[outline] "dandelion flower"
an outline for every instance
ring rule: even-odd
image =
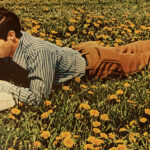
[[[118,95],[122,95],[123,93],[123,91],[121,90],[117,90],[116,93]]]
[[[10,119],[15,120],[16,119],[15,116],[10,113],[9,116]]]
[[[59,32],[54,31],[56,30],[51,30],[52,35],[53,34],[57,34]]]
[[[89,92],[88,90],[88,94],[93,95],[94,95],[94,92],[90,90]]]
[[[86,85],[82,84],[81,83],[80,87],[86,89],[88,87]]]
[[[68,29],[69,31],[73,32],[75,29],[75,27],[73,26],[69,26]]]
[[[68,148],[72,148],[74,144],[74,140],[72,138],[68,137],[66,137],[63,142],[64,145]]]
[[[12,108],[11,111],[12,114],[19,115],[21,111],[17,108]]]
[[[8,150],[16,150],[13,148],[8,148]]]
[[[41,145],[42,144],[38,141],[35,141],[33,144],[33,145],[35,148],[39,148]]]
[[[94,88],[92,89],[97,89],[98,87],[94,85],[90,87]]]
[[[118,139],[117,141],[116,139],[116,143],[123,143],[123,140],[122,139]]]
[[[102,133],[101,131],[100,136],[101,138],[108,139],[108,137],[106,133]]]
[[[122,132],[127,131],[126,128],[121,128],[120,127],[119,132]]]
[[[124,86],[125,87],[127,88],[131,86],[130,85],[129,83],[125,83]]]
[[[75,118],[79,120],[79,119],[83,119],[83,115],[79,113],[77,113],[76,115],[75,113]]]
[[[98,146],[105,143],[104,142],[102,139],[95,138],[92,142],[92,144]]]
[[[65,91],[66,91],[70,90],[69,86],[64,86],[61,88]]]
[[[64,132],[61,132],[60,136],[64,138],[69,137],[71,137],[71,133],[67,131],[62,131]]]
[[[56,45],[57,45],[61,47],[63,45],[61,41],[60,40],[56,40]]]
[[[150,109],[145,109],[145,114],[150,115]]]
[[[117,99],[118,98],[117,95],[113,94],[109,96],[109,100]]]
[[[46,99],[45,104],[46,106],[50,106],[52,104],[51,101],[47,100]]]
[[[99,128],[93,128],[93,132],[96,133],[100,133],[101,132]]]
[[[94,143],[92,142],[96,139],[95,138],[94,136],[89,136],[87,140],[89,142]]]
[[[41,118],[43,119],[48,118],[49,114],[49,112],[43,112],[45,113],[41,114]]]
[[[56,139],[57,141],[63,139],[63,137],[59,136],[57,136]]]
[[[93,144],[85,144],[84,146],[84,150],[93,150]]]
[[[115,134],[113,133],[109,133],[109,138],[114,139],[115,139]]]
[[[148,135],[148,132],[144,132],[143,135],[146,136]]]
[[[147,121],[147,119],[143,117],[144,118],[140,118],[140,122],[142,123],[146,123]]]
[[[76,77],[75,80],[75,82],[79,83],[81,80],[79,77]]]
[[[102,114],[100,117],[100,119],[104,121],[108,121],[109,119],[108,115],[106,114]]]
[[[96,110],[92,109],[91,111],[90,109],[90,115],[96,117],[100,116],[99,115],[99,112]]]
[[[119,144],[117,148],[119,150],[127,150],[127,147],[125,145],[121,144]]]
[[[100,122],[96,121],[95,121],[92,123],[93,127],[98,127],[102,124]]]
[[[118,148],[116,147],[113,147],[109,148],[109,150],[118,150]]]
[[[44,138],[44,139],[48,139],[50,136],[51,135],[49,131],[43,131],[40,136]]]
[[[83,103],[81,103],[79,107],[80,109],[85,108],[83,109],[89,110],[90,108],[91,107],[87,104]]]
[[[132,126],[137,124],[136,120],[132,120],[131,122],[130,120],[129,126]]]
[[[53,110],[51,109],[49,110],[48,111],[49,114],[53,114]]]

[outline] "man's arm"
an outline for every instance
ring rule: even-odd
[[[45,50],[45,51],[40,50],[42,51],[37,51],[32,54],[32,57],[29,58],[27,62],[27,69],[29,70],[29,74],[28,77],[31,81],[30,82],[30,88],[25,88],[14,85],[6,81],[0,81],[0,92],[6,92],[13,95],[15,99],[26,103],[35,103],[35,104],[40,102],[43,96],[47,97],[49,95],[52,85],[54,77],[56,65],[56,57],[55,53],[50,53],[49,51]]]

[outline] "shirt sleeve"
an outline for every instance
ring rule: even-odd
[[[28,77],[31,81],[30,84],[30,88],[26,88],[20,87],[6,81],[0,81],[0,92],[6,92],[13,95],[13,97],[17,100],[27,103],[37,104],[41,101],[43,97],[46,98],[50,93],[50,92],[54,78],[55,71],[56,65],[56,55],[53,51],[52,53],[46,50],[44,51],[41,50],[41,51],[34,52],[30,57],[27,62],[27,69],[29,70],[29,74]]]

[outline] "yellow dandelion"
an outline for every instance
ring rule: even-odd
[[[131,86],[130,85],[129,83],[125,83],[124,86],[125,87],[127,88]]]
[[[119,99],[117,99],[116,102],[120,103],[121,100]]]
[[[111,100],[117,99],[118,98],[117,95],[113,94],[111,95],[110,95],[108,99]]]
[[[66,33],[66,36],[71,36],[71,34],[70,33]]]
[[[117,148],[119,150],[128,150],[126,146],[121,144],[119,144]]]
[[[75,29],[75,27],[73,26],[69,26],[68,29],[69,31],[73,32]]]
[[[92,142],[92,144],[98,146],[105,143],[104,142],[102,139],[95,138]]]
[[[12,114],[19,115],[21,111],[22,110],[20,110],[17,108],[12,108],[11,111]]]
[[[114,133],[110,133],[108,134],[110,139],[115,139],[115,134]]]
[[[135,135],[134,133],[130,133],[129,136],[129,138],[130,142],[134,142],[135,144],[136,140]]]
[[[56,41],[56,45],[60,46],[61,47],[63,45],[61,41],[57,39]]]
[[[98,29],[99,25],[98,23],[97,23],[93,23],[95,27],[97,27]]]
[[[87,104],[83,103],[82,102],[79,106],[80,109],[85,108],[83,109],[89,110],[90,108],[91,107]]]
[[[145,110],[145,114],[150,115],[150,109],[145,109],[144,112]]]
[[[117,90],[116,93],[118,95],[122,95],[123,93],[123,91],[121,90]]]
[[[132,120],[131,122],[130,120],[129,126],[132,126],[137,124],[136,120]]]
[[[83,119],[84,118],[82,114],[78,113],[76,115],[75,113],[75,118],[79,120],[79,119]]]
[[[81,17],[76,17],[76,19],[81,20]]]
[[[41,118],[43,119],[48,118],[49,114],[49,112],[43,112],[45,113],[41,114]]]
[[[50,136],[51,135],[49,131],[43,131],[40,136],[45,139],[48,139]]]
[[[95,121],[93,122],[92,123],[93,127],[97,127],[101,126],[101,123],[99,121]]]
[[[102,114],[100,117],[100,119],[104,121],[108,121],[109,119],[108,115],[106,114]]]
[[[85,89],[88,88],[86,85],[82,84],[81,83],[80,87]]]
[[[94,149],[92,150],[101,150],[101,147],[94,147]]]
[[[143,117],[144,118],[140,118],[140,122],[142,123],[146,123],[147,121],[147,119]]]
[[[49,110],[48,111],[49,114],[53,114],[53,110],[51,109]]]
[[[141,33],[143,31],[139,30],[135,30],[134,33],[137,34]]]
[[[108,137],[106,133],[102,133],[101,131],[100,136],[101,138],[108,139]]]
[[[90,90],[89,92],[88,90],[88,94],[93,95],[94,95],[94,92]]]
[[[61,88],[65,91],[71,90],[70,89],[70,87],[68,86],[64,86]]]
[[[95,138],[94,136],[89,136],[87,140],[89,142],[94,143],[92,142],[96,139]]]
[[[33,145],[35,148],[39,148],[41,146],[41,142],[39,141],[35,141],[33,144]]]
[[[56,138],[57,142],[58,140],[62,140],[64,138],[60,136],[57,136]]]
[[[94,85],[92,86],[90,87],[94,89],[95,89],[99,88],[98,87]]]
[[[66,137],[63,142],[64,145],[68,148],[72,148],[74,144],[74,140],[72,138],[68,137]]]
[[[117,43],[121,43],[123,41],[121,39],[117,39],[115,40]]]
[[[122,139],[118,139],[117,141],[116,139],[116,143],[123,143],[123,140]]]
[[[100,116],[99,115],[99,112],[96,110],[92,109],[91,111],[90,109],[90,115],[96,117]]]
[[[74,19],[73,19],[68,20],[72,23],[77,23],[78,21]]]
[[[140,29],[146,30],[148,28],[145,26],[141,26],[143,25],[139,26],[142,28]]]
[[[64,138],[69,137],[71,137],[71,133],[67,131],[64,131],[60,133],[60,136]]]
[[[100,133],[101,132],[99,128],[93,128],[93,132],[96,133]]]
[[[86,19],[87,24],[88,23],[91,23],[91,20],[90,19]]]
[[[8,150],[16,150],[13,148],[8,148]]]
[[[93,144],[85,144],[84,146],[84,150],[93,150]]]
[[[52,104],[50,100],[46,100],[45,103],[46,106],[50,106]]]
[[[118,47],[119,46],[117,42],[116,44],[115,42],[114,47]]]
[[[106,17],[102,16],[98,16],[99,19],[104,19]]]
[[[79,138],[81,136],[77,135],[73,135],[74,138]]]
[[[54,141],[53,143],[53,147],[56,147],[54,146],[58,144],[58,141]]]
[[[143,134],[145,136],[149,135],[147,134],[149,133],[145,131]]]
[[[9,112],[9,116],[8,117],[13,120],[17,119],[15,117],[15,116],[10,113]]]
[[[98,19],[97,23],[100,24],[103,22],[99,20]]]
[[[116,147],[113,147],[109,148],[109,150],[118,150],[118,148]]]
[[[94,32],[93,31],[89,31],[88,34],[94,36]]]
[[[46,34],[41,32],[40,35],[42,36],[46,36]]]
[[[115,21],[117,19],[115,18],[111,18],[112,21]]]
[[[126,101],[131,104],[135,104],[135,101],[129,100]]]
[[[90,24],[84,24],[84,28],[90,27],[89,26]],[[86,33],[87,33],[87,32],[86,31]]]
[[[57,34],[59,32],[54,31],[56,30],[51,30],[52,35],[53,34]]]
[[[22,107],[24,105],[23,102],[19,102],[19,106]]]
[[[128,130],[125,128],[121,128],[120,127],[119,132],[123,132]]]
[[[75,82],[79,83],[81,80],[79,77],[76,77],[75,80]]]

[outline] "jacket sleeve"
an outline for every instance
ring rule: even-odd
[[[29,59],[28,57],[27,66],[28,71],[29,69],[29,73],[28,77],[30,80],[30,86],[31,87],[27,88],[20,87],[6,81],[0,81],[0,92],[6,92],[13,95],[13,97],[17,100],[27,103],[37,104],[42,100],[43,96],[47,98],[50,93],[50,92],[54,78],[55,71],[56,65],[56,57],[55,53],[49,53],[49,51],[41,51],[43,50],[35,52],[34,53]]]

